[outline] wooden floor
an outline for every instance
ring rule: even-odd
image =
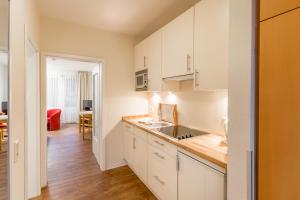
[[[34,200],[117,200],[133,200],[156,199],[146,187],[135,175],[128,167],[123,167],[103,172],[100,169],[92,152],[92,144],[91,140],[87,140],[83,141],[81,136],[79,135],[77,125],[69,125],[58,131],[50,133],[48,139],[48,187],[42,191],[42,196]],[[92,136],[89,133],[89,138]]]
[[[0,200],[7,200],[8,198],[8,155],[6,149],[7,148],[5,144],[3,144],[2,147],[2,151],[0,153]]]

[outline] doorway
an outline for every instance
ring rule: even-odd
[[[102,155],[103,144],[101,133],[101,107],[102,103],[101,99],[102,95],[102,60],[90,59],[74,56],[64,56],[54,54],[42,56],[42,63],[45,67],[42,71],[41,75],[42,83],[41,90],[42,102],[44,106],[41,118],[48,119],[41,121],[42,135],[42,162],[41,166],[42,172],[41,183],[41,187],[48,186],[48,192],[56,185],[67,180],[73,180],[75,173],[79,176],[83,176],[84,169],[91,167],[95,170],[100,170],[100,166],[104,166]],[[62,175],[58,178],[57,173]],[[46,166],[42,163],[46,161]]]

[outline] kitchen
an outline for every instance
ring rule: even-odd
[[[154,194],[159,199],[201,199],[220,200],[226,199],[227,178],[227,127],[228,91],[229,29],[229,1],[209,0],[211,1],[201,1],[166,25],[136,45],[134,53],[135,57],[134,67],[136,91],[146,92],[148,96],[149,112],[144,115],[130,116],[123,116],[123,139],[124,157],[130,167],[139,178]]]
[[[9,0],[10,21],[9,25],[10,50],[10,73],[9,148],[8,155],[12,158],[9,163],[10,171],[8,183],[10,199],[113,199],[169,199],[225,199],[236,200],[253,199],[254,157],[254,94],[255,42],[256,1],[224,0],[168,0],[92,1],[88,3],[83,0],[73,3],[67,0],[49,0],[41,1]],[[97,141],[94,136],[89,143],[79,142],[72,146],[77,151],[63,151],[64,155],[63,163],[50,174],[47,168],[53,159],[47,155],[52,151],[62,155],[57,149],[47,149],[46,108],[46,85],[45,80],[46,58],[50,55],[61,57],[100,60],[103,65],[103,71],[101,105],[101,118],[93,123],[98,124],[101,137]],[[24,129],[27,121],[25,101],[19,101],[28,94],[24,87],[27,45],[29,40],[35,45],[40,59],[38,76],[40,93],[35,97],[41,101],[40,131],[36,146],[31,146],[37,159],[35,163],[29,156],[27,151],[20,151],[33,141]],[[29,162],[36,166],[34,182],[29,182],[27,168]],[[78,134],[72,131],[72,135],[63,135],[62,140],[69,140],[68,136],[78,138]],[[86,154],[85,148],[96,150],[92,154]],[[61,179],[64,184],[58,184],[57,178]],[[100,144],[94,149],[95,141]]]

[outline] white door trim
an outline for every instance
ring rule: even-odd
[[[30,198],[38,196],[41,194],[40,173],[40,166],[41,160],[40,162],[41,157],[40,150],[40,95],[40,73],[39,50],[36,44],[32,40],[30,35],[27,30],[28,30],[26,24],[25,27],[25,84],[25,141],[25,188],[26,198]],[[27,106],[28,102],[27,101],[27,92],[28,92],[27,88],[28,78],[32,80],[37,82],[36,88],[36,96],[30,98],[36,98],[35,100],[37,104],[35,116],[37,121],[35,129],[36,133],[34,136],[28,133],[28,123],[30,123],[30,119],[27,116],[29,111],[31,112]],[[31,75],[28,73],[28,63],[29,61],[27,55],[29,46],[30,44],[35,52],[36,56],[36,77],[27,77]],[[31,151],[28,147],[29,142],[36,145]],[[35,166],[29,166],[33,164]]]
[[[100,80],[101,93],[105,93],[104,89],[105,79],[103,75],[105,71],[105,63],[103,59],[91,57],[74,55],[57,53],[46,52],[42,52],[41,55],[40,85],[41,103],[41,119],[40,123],[41,133],[41,186],[46,188],[47,184],[47,178],[48,180],[47,173],[47,133],[46,102],[46,70],[47,66],[46,59],[48,57],[57,57],[72,60],[90,62],[99,63],[101,75]],[[104,128],[102,121],[103,121],[104,110],[104,100],[105,100],[101,94],[100,104],[100,133],[100,149],[101,147],[100,154],[100,166],[102,170],[106,170],[106,166],[105,138],[102,137]]]

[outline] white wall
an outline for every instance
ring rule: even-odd
[[[25,141],[25,132],[24,128],[25,124],[25,117],[24,119],[25,111],[25,102],[23,101],[25,97],[24,79],[25,70],[24,72],[25,58],[25,43],[24,39],[25,37],[24,33],[25,15],[25,0],[10,0],[10,66],[9,71],[10,75],[9,85],[10,83],[9,96],[10,103],[9,130],[9,137],[10,146],[9,150],[10,158],[10,185],[14,186],[10,188],[10,200],[23,200],[25,192],[25,165],[24,167],[25,161],[24,145]],[[14,155],[14,143],[18,141],[19,143],[19,154],[17,160],[13,161]]]
[[[25,125],[25,67],[26,63],[25,56],[25,23],[27,26],[27,31],[31,37],[32,41],[38,44],[38,29],[37,24],[38,16],[34,0],[25,1],[23,0],[11,0],[10,3],[10,56],[10,64],[9,71],[10,81],[9,85],[10,87],[9,91],[10,109],[9,123],[10,151],[10,185],[14,187],[10,187],[10,200],[20,200],[25,198],[26,191],[25,186],[26,178],[25,165],[26,159],[25,149],[26,145],[25,138],[26,138],[24,129]],[[14,144],[18,144],[19,153],[16,160],[14,160]]]
[[[230,0],[230,28],[229,51],[229,86],[228,95],[229,107],[228,114],[229,118],[228,149],[228,200],[244,200],[248,199],[250,182],[249,175],[249,167],[250,167],[248,158],[249,150],[253,150],[254,126],[254,73],[255,65],[254,54],[255,40],[254,36],[255,30],[255,21],[254,5],[255,1],[245,0]]]
[[[1,2],[0,7],[0,49],[3,48],[7,49],[8,43],[8,22],[9,24],[8,17],[8,11],[6,3],[2,2],[4,3]]]
[[[104,60],[103,71],[104,84],[103,105],[103,112],[104,114],[102,132],[106,145],[106,167],[107,169],[119,166],[124,164],[123,158],[121,130],[122,132],[121,119],[121,115],[143,114],[148,112],[148,108],[147,95],[134,92],[133,61],[133,56],[134,38],[125,35],[113,33],[69,23],[47,18],[41,19],[41,48],[44,53],[49,52],[54,53],[83,56],[97,58]],[[42,90],[46,86],[42,84]],[[42,103],[44,95],[42,93]],[[41,106],[45,111],[45,106]]]
[[[212,133],[224,135],[223,118],[227,116],[227,92],[225,91],[220,92],[220,91],[213,92],[203,91],[193,91],[193,81],[185,81],[181,82],[181,86],[180,91],[176,92],[168,93],[170,92],[150,93],[149,96],[149,108],[150,114],[155,116],[155,112],[157,115],[157,106],[159,102],[166,103],[177,104],[178,116],[178,120],[179,124],[187,126]]]

